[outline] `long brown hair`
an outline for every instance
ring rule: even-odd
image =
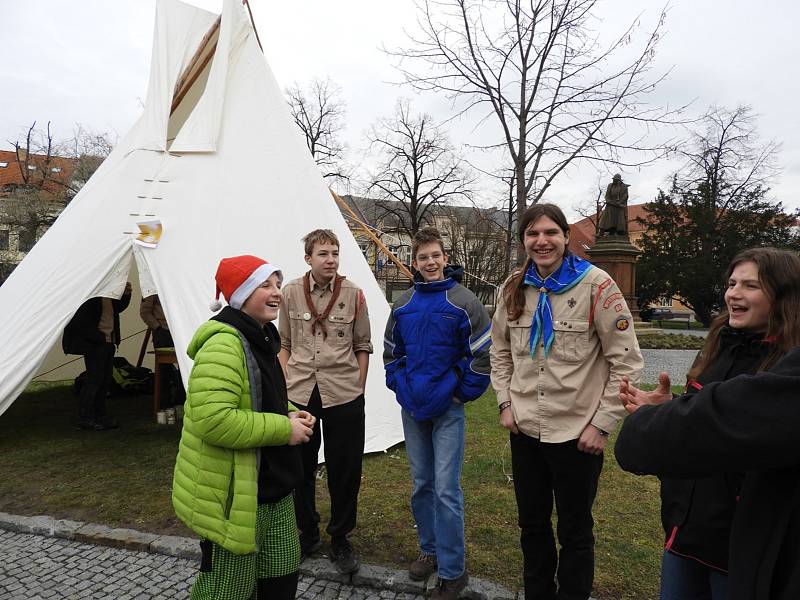
[[[759,366],[759,370],[764,370],[770,367],[793,347],[800,345],[800,258],[794,252],[768,247],[746,249],[736,255],[728,267],[724,280],[726,284],[736,266],[745,262],[753,262],[757,265],[759,282],[770,303],[769,319],[764,337],[770,342],[771,348],[763,363]],[[687,380],[694,380],[718,357],[720,350],[720,335],[722,328],[728,324],[729,314],[726,305],[712,322],[706,342],[698,359],[687,375]]]
[[[515,271],[507,281],[503,289],[503,296],[509,320],[513,321],[519,318],[525,307],[524,290],[524,276],[531,263],[531,259],[527,258],[521,270]],[[524,239],[525,231],[531,223],[535,223],[542,217],[548,217],[557,224],[567,238],[569,237],[569,225],[563,212],[557,205],[550,203],[533,204],[524,212],[518,226],[518,237],[521,244]],[[565,246],[564,256],[570,255],[569,246]]]

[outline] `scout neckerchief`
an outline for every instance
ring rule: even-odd
[[[531,357],[535,357],[537,343],[542,339],[544,355],[547,356],[554,340],[552,309],[550,298],[550,294],[561,294],[572,288],[583,279],[592,266],[589,262],[574,255],[564,256],[562,263],[556,271],[543,280],[537,272],[534,261],[531,263],[524,276],[524,283],[537,288],[540,293],[538,303],[531,326],[530,343],[530,351]]]
[[[311,297],[311,286],[310,284],[311,274],[310,270],[304,278],[304,294],[306,303],[309,310],[310,314],[307,313],[311,322],[312,334],[316,335],[316,329],[318,324],[323,333],[323,339],[327,338],[327,331],[325,321],[328,317],[331,310],[340,293],[342,282],[346,276],[338,275],[335,276],[331,299],[321,315],[317,313],[316,309]]]

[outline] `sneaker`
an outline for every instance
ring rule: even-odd
[[[428,554],[424,552],[420,552],[418,558],[411,563],[408,570],[410,579],[414,581],[422,581],[428,579],[437,568],[437,561],[436,556],[432,554]]]
[[[336,568],[341,574],[350,574],[355,572],[359,569],[360,565],[359,557],[355,552],[351,544],[345,539],[343,542],[332,542],[330,557]]]
[[[469,579],[467,572],[465,571],[461,576],[455,579],[451,580],[439,578],[438,583],[431,596],[431,600],[456,600],[461,592],[465,589]]]

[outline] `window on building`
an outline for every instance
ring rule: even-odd
[[[51,170],[52,173],[60,173],[62,172],[62,168],[60,167],[52,167]]]
[[[18,235],[17,250],[20,252],[29,252],[33,247],[36,242],[36,232],[35,228],[26,228],[21,229]]]
[[[358,244],[361,251],[364,257],[366,258],[368,257],[369,247],[369,243],[360,241]]]
[[[672,297],[666,296],[659,298],[659,305],[662,307],[671,307],[673,302]]]
[[[5,250],[9,250],[9,230],[0,230],[0,251]]]
[[[0,161],[0,168],[7,168],[8,166],[8,162],[2,161]]]

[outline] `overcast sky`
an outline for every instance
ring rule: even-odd
[[[0,1],[3,13],[0,35],[4,57],[0,92],[0,148],[10,149],[10,142],[22,136],[30,123],[51,121],[56,138],[69,138],[75,124],[123,136],[139,116],[146,91],[152,39],[155,0],[38,0],[34,2]],[[800,18],[800,5],[790,0],[672,0],[656,61],[656,70],[674,69],[653,97],[653,102],[677,105],[693,101],[692,112],[700,113],[711,104],[732,107],[746,102],[755,109],[762,138],[783,142],[779,160],[783,172],[773,187],[773,196],[793,208],[800,207],[800,119],[796,110],[800,96],[800,39],[796,28]],[[347,111],[345,139],[353,162],[363,161],[364,132],[378,117],[389,116],[398,97],[414,97],[411,91],[394,83],[400,79],[381,46],[396,47],[405,43],[404,28],[414,31],[415,11],[413,0],[305,0],[301,2],[250,0],[267,58],[281,86],[329,77],[342,88]],[[641,13],[641,36],[659,15],[660,1],[608,0],[598,3],[601,34],[612,37]],[[583,199],[593,198],[597,183],[610,181],[610,174],[583,165],[556,181],[548,198],[569,211]],[[664,162],[645,169],[622,171],[634,203],[650,200],[675,166]],[[475,142],[475,116],[448,125],[452,142],[459,147]],[[447,106],[435,98],[414,98],[415,107],[431,112],[437,120],[447,118]],[[191,3],[216,11],[221,5],[221,0],[195,0]],[[490,135],[491,120],[480,136]]]

